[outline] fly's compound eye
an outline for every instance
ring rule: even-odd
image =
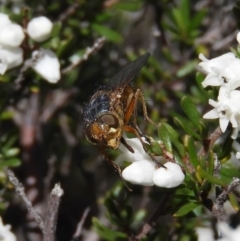
[[[94,144],[98,144],[99,140],[99,138],[101,135],[102,130],[101,129],[99,125],[95,123],[93,124],[88,126],[85,130],[85,135],[88,140]]]
[[[104,114],[106,115],[102,115],[99,119],[101,122],[101,123],[105,124],[111,128],[115,128],[115,129],[119,127],[119,120],[114,115],[108,114]]]

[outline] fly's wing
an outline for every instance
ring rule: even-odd
[[[115,89],[121,86],[122,87],[123,87],[133,80],[138,73],[140,72],[141,68],[145,65],[149,58],[150,54],[148,53],[145,54],[141,56],[133,62],[128,65],[125,67],[118,73],[109,80],[106,86],[107,90],[110,90]]]

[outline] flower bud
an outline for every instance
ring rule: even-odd
[[[0,29],[1,29],[8,24],[12,23],[11,22],[11,20],[10,20],[8,15],[3,13],[0,13]]]
[[[49,19],[43,16],[38,17],[34,18],[28,23],[27,29],[27,32],[30,37],[35,41],[37,42],[41,42],[44,41],[50,37],[52,29],[53,24],[52,23]]]
[[[240,44],[240,33],[239,31],[236,38],[238,43]]]
[[[5,27],[0,28],[0,44],[4,46],[11,47],[17,47],[21,45],[22,41],[23,41],[25,36],[22,28],[20,25],[13,23],[11,23],[4,26]]]
[[[125,180],[130,182],[134,184],[137,184],[145,186],[150,186],[154,185],[153,180],[152,182],[152,177],[155,170],[155,166],[154,163],[146,160],[141,160],[143,161],[134,162],[123,170],[122,175]]]
[[[23,52],[21,48],[19,47],[12,48],[8,47],[3,47],[5,48],[0,48],[0,74],[2,74],[3,75],[7,69],[10,69],[18,66],[22,64],[23,60]]]
[[[56,83],[59,81],[60,77],[60,64],[58,59],[54,52],[53,52],[50,50],[45,50],[43,49],[39,51],[34,51],[32,55],[33,58],[36,58],[36,61],[33,66],[33,69],[39,74],[46,80],[51,83]]]
[[[180,166],[178,164],[170,162],[168,162],[165,164],[164,165],[166,168],[161,167],[157,169],[154,173],[153,177],[153,181],[156,186],[167,188],[171,188],[179,186],[183,181],[185,177]]]

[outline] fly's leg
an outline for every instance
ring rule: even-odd
[[[140,141],[142,145],[144,150],[151,158],[156,165],[157,168],[162,167],[166,168],[165,167],[165,166],[158,162],[158,159],[157,161],[155,157],[151,152],[150,153],[146,147],[146,143],[142,140],[141,136],[136,129],[130,126],[124,126],[124,130],[127,132],[130,132],[136,135]]]
[[[157,167],[164,167],[165,169],[165,166],[158,162],[153,154],[148,151],[146,147],[146,143],[142,140],[142,137],[145,137],[148,142],[150,143],[150,142],[149,138],[142,133],[138,126],[136,121],[137,111],[137,104],[138,100],[140,100],[142,105],[144,117],[147,121],[157,127],[157,125],[148,117],[147,112],[146,104],[144,98],[144,97],[140,89],[137,89],[137,90],[133,96],[128,106],[128,109],[126,110],[126,114],[123,122],[127,124],[132,116],[133,114],[133,122],[134,128],[127,125],[124,126],[124,130],[128,132],[130,132],[136,135],[140,141],[145,151],[151,158],[153,160]]]
[[[150,123],[156,127],[157,127],[157,124],[148,117],[147,111],[146,102],[144,98],[144,96],[140,89],[137,89],[134,96],[134,100],[135,102],[134,106],[137,106],[137,102],[139,99],[142,105],[143,112],[145,120],[146,120]],[[136,129],[141,133],[141,132],[137,125],[136,120],[137,112],[136,114],[136,109],[135,107],[133,122]]]
[[[122,176],[122,171],[119,165],[118,165],[111,160],[104,151],[105,150],[100,149],[101,154],[103,155],[105,159],[108,163],[108,164],[114,168],[118,173],[120,178],[123,183],[127,188],[129,191],[132,191],[131,187],[130,189],[129,187],[125,181]]]
[[[129,145],[123,137],[122,136],[120,140],[121,142],[130,152],[134,153],[134,152],[133,148]]]

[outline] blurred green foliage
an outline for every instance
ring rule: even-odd
[[[4,76],[0,76],[0,181],[2,197],[0,201],[0,212],[16,231],[24,226],[25,209],[18,203],[12,203],[12,188],[7,181],[5,170],[12,167],[28,190],[30,189],[26,180],[30,177],[36,177],[38,197],[35,201],[41,203],[47,190],[43,178],[47,176],[48,171],[54,169],[49,185],[60,181],[65,193],[60,209],[57,233],[58,240],[70,240],[84,210],[90,206],[91,212],[85,228],[90,233],[93,229],[98,235],[100,240],[114,241],[119,240],[177,240],[182,241],[197,240],[194,229],[206,221],[212,222],[213,218],[206,210],[211,208],[219,189],[223,190],[230,184],[234,177],[240,177],[239,167],[234,167],[230,161],[231,154],[235,152],[229,132],[217,143],[210,145],[208,138],[218,126],[217,120],[211,122],[203,120],[202,116],[208,109],[207,103],[209,98],[216,97],[216,90],[203,88],[201,84],[205,76],[197,72],[198,56],[200,52],[218,55],[223,51],[229,51],[227,46],[219,51],[212,51],[209,42],[199,41],[208,28],[203,22],[213,16],[214,3],[211,7],[198,9],[195,4],[200,3],[187,0],[173,1],[168,0],[96,1],[67,1],[24,1],[19,13],[13,12],[15,2],[6,2],[1,8],[2,12],[8,13],[13,21],[23,24],[33,17],[43,14],[55,22],[51,37],[40,45],[28,40],[23,47],[25,60],[31,57],[32,49],[40,47],[53,50],[59,58],[62,70],[70,66],[73,60],[81,58],[99,37],[106,37],[106,42],[78,66],[63,74],[58,84],[51,84],[45,81],[30,69],[25,72],[19,87],[16,80],[19,75],[20,67],[7,72]],[[149,117],[159,124],[158,129],[143,120],[142,114],[139,110],[138,123],[143,133],[157,141],[162,141],[163,147],[153,141],[149,149],[157,155],[167,152],[173,154],[174,160],[182,166],[186,176],[184,183],[178,187],[170,190],[154,187],[143,187],[131,185],[133,191],[129,192],[112,168],[102,162],[99,153],[85,140],[82,119],[82,111],[87,100],[100,86],[104,86],[108,78],[112,76],[125,65],[146,51],[150,51],[152,55],[134,83],[135,87],[140,88],[144,93],[148,107]],[[229,192],[228,198],[233,208],[239,212],[239,198],[237,193]],[[215,172],[217,160],[222,165],[217,176]],[[119,151],[108,151],[113,160]],[[239,1],[233,10],[237,17],[239,9]],[[150,225],[150,230],[144,235],[144,225]],[[31,144],[25,145],[23,141],[26,136]],[[17,208],[20,219],[12,214]],[[56,160],[52,168],[49,162],[52,158]]]

